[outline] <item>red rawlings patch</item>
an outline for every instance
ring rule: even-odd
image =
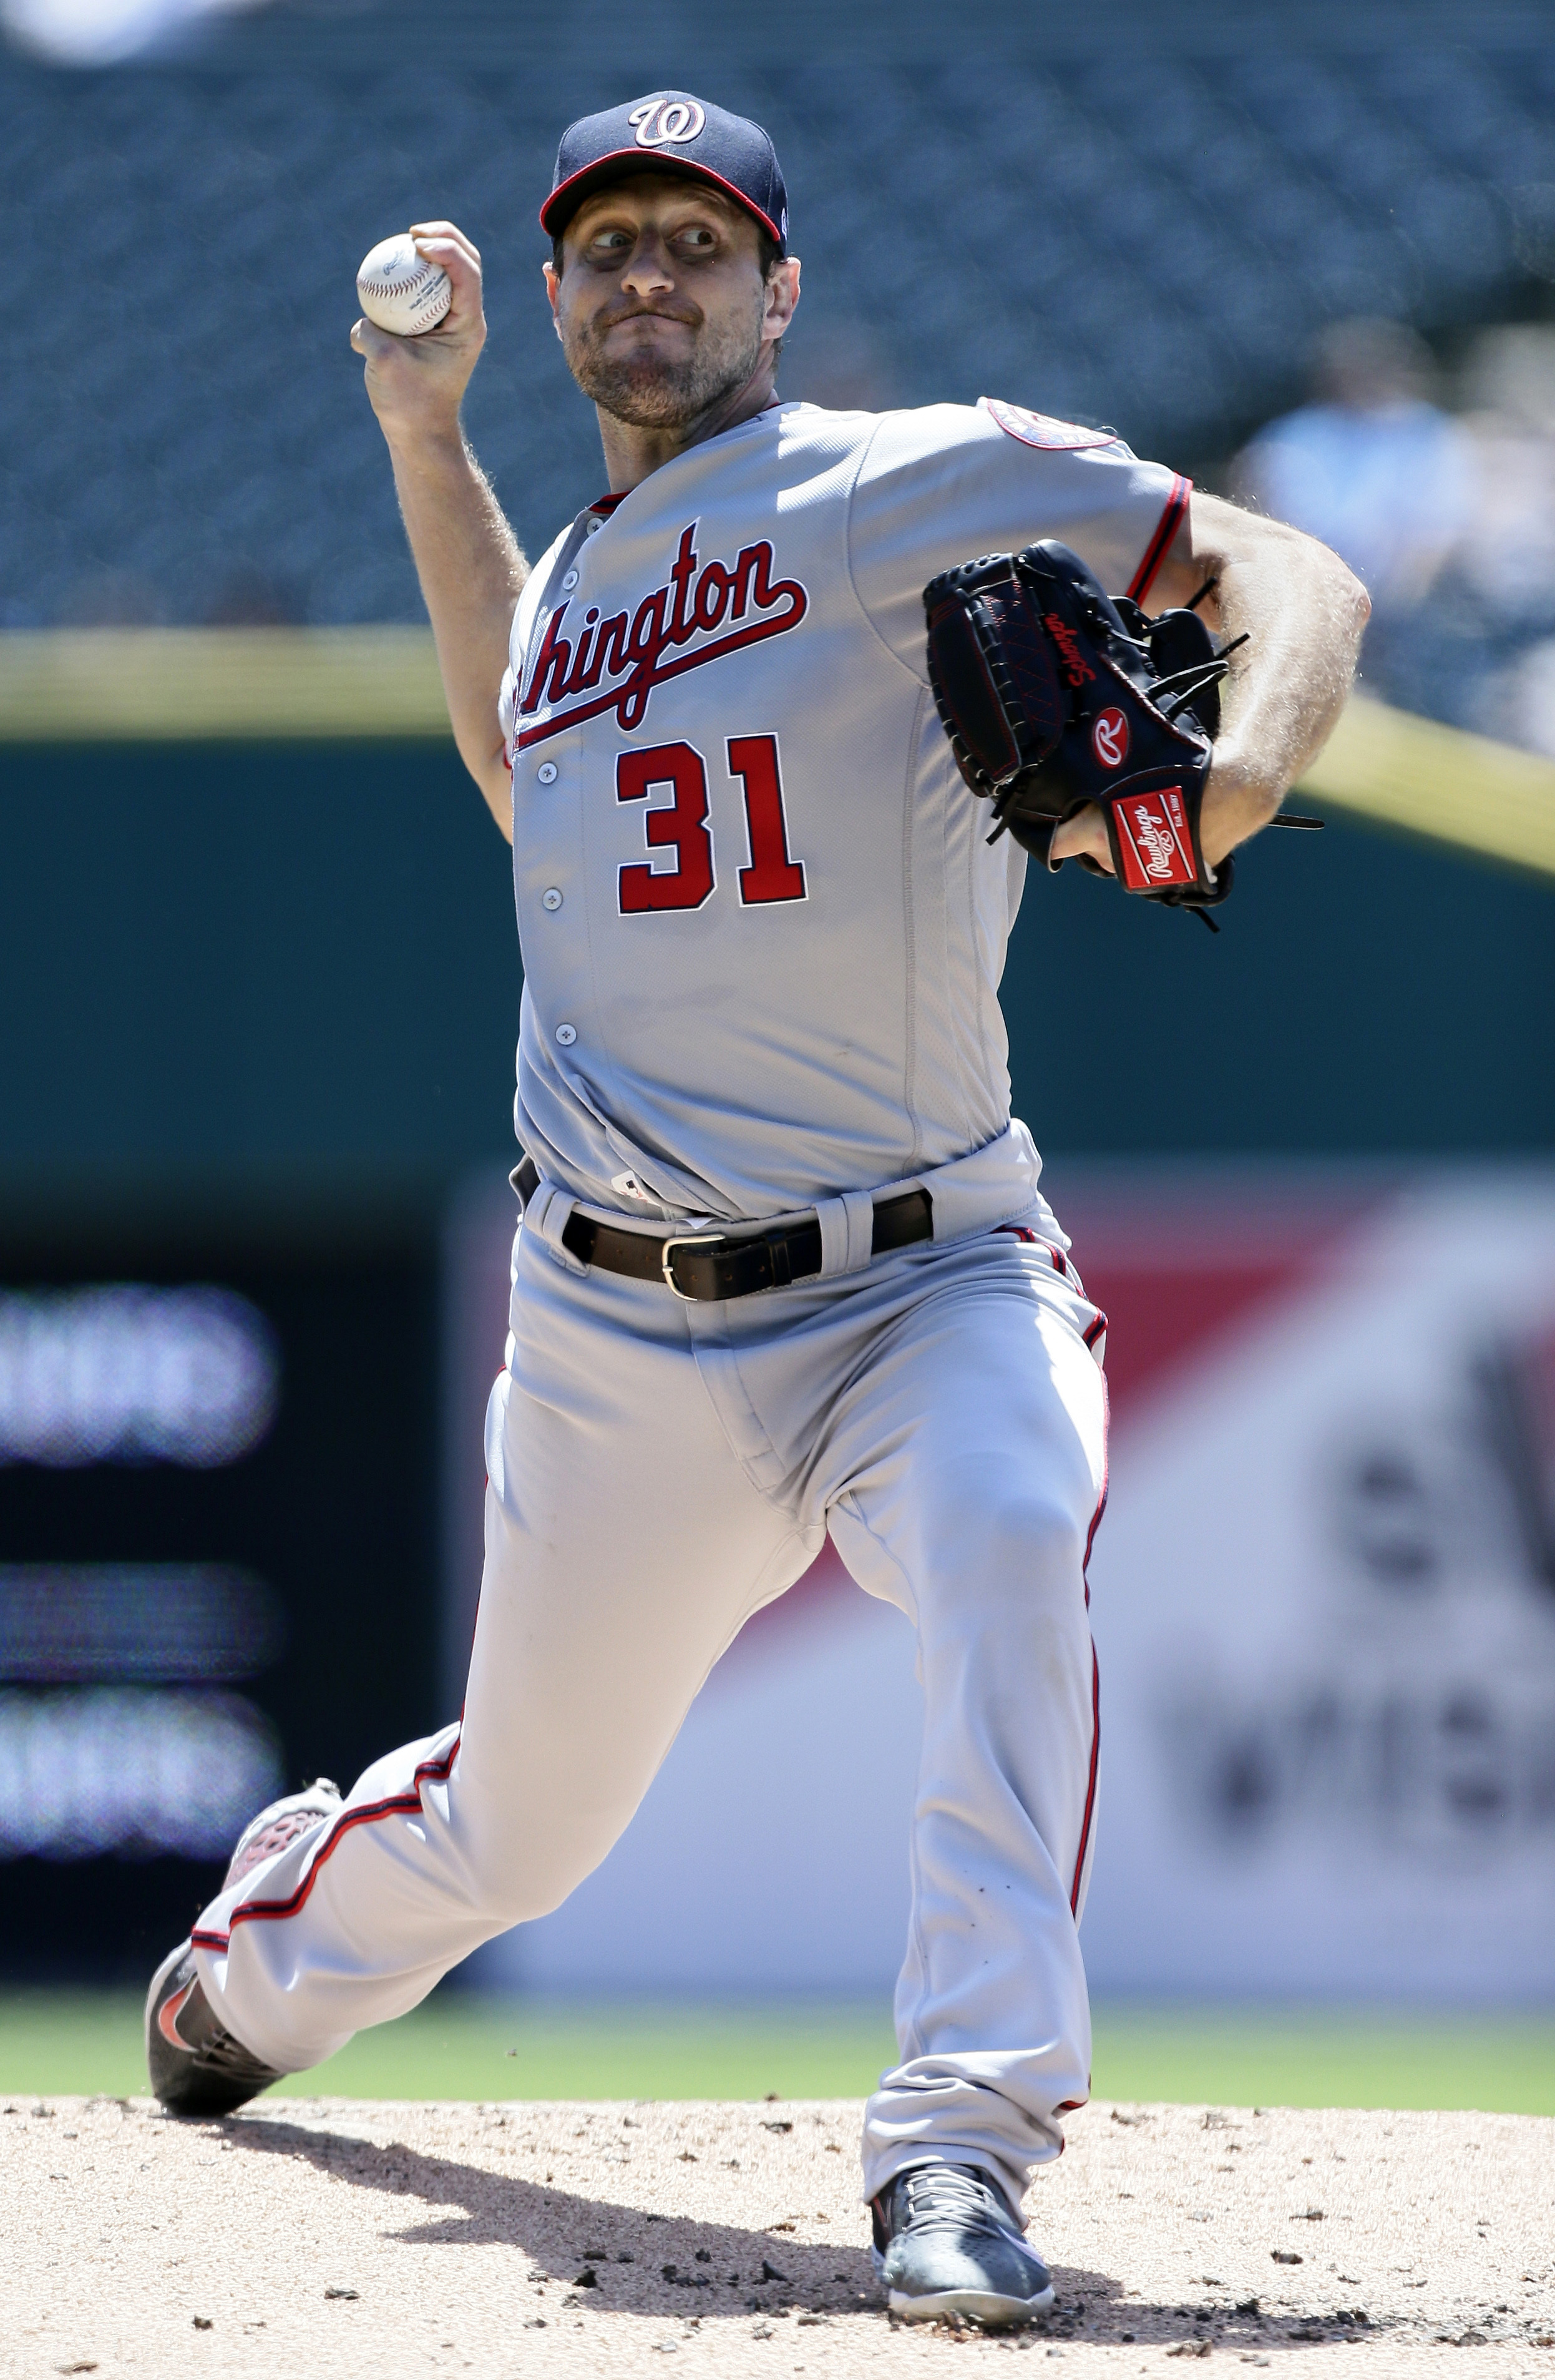
[[[1101,711],[1094,721],[1091,738],[1095,756],[1102,766],[1111,770],[1119,767],[1127,756],[1130,739],[1128,722],[1123,710],[1114,705]]]
[[[1050,451],[1069,451],[1117,443],[1115,431],[1069,423],[1002,400],[982,396],[977,403],[1009,436],[1033,448]]]
[[[1175,885],[1190,886],[1198,880],[1181,787],[1169,787],[1156,793],[1122,795],[1112,804],[1126,888],[1132,892],[1156,892]]]

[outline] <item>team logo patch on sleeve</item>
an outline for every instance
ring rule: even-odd
[[[1010,437],[1034,448],[1050,451],[1067,451],[1116,443],[1116,431],[1067,422],[1002,400],[982,395],[977,403]]]

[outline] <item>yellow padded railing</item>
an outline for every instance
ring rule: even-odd
[[[427,628],[380,625],[334,628],[101,628],[0,634],[0,742],[237,740],[448,736],[450,728],[430,634]]]
[[[105,628],[0,633],[0,743],[447,737],[449,726],[430,633],[410,625],[329,628]],[[1555,762],[1356,697],[1299,790],[1306,798],[1555,876]]]
[[[1299,791],[1311,799],[1555,876],[1555,761],[1398,710],[1359,695],[1352,699],[1326,747],[1307,773]]]

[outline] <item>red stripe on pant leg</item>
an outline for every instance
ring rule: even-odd
[[[1100,1733],[1099,1698],[1099,1663],[1092,1641],[1092,1738],[1085,1809],[1070,1897],[1071,1912],[1078,1916],[1078,1900],[1089,1843],[1095,1797],[1098,1769]]]
[[[1070,1894],[1071,1912],[1076,1914],[1092,1821],[1098,1773],[1100,1735],[1099,1663],[1092,1636],[1092,1735],[1085,1806]],[[1103,1477],[1099,1499],[1089,1528],[1082,1564],[1086,1609],[1090,1609],[1089,1562],[1097,1533],[1107,1505],[1111,1463],[1105,1436],[1110,1419],[1103,1375]]]
[[[229,1948],[231,1930],[244,1921],[286,1919],[299,1912],[310,1894],[319,1870],[349,1831],[357,1826],[373,1823],[390,1815],[410,1814],[421,1808],[418,1790],[348,1811],[332,1824],[304,1881],[283,1900],[241,1902],[230,1915],[227,1934],[196,1931],[191,1936],[192,1946],[223,1952]],[[451,1772],[461,1742],[457,1735],[448,1753],[440,1759],[419,1764],[413,1779],[416,1788],[425,1778],[444,1782]]]

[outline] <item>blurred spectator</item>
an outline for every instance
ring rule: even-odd
[[[1362,654],[1362,686],[1398,707],[1555,756],[1555,325],[1500,325],[1478,334],[1460,372],[1456,419],[1431,401],[1435,367],[1424,342],[1401,324],[1360,320],[1335,325],[1320,345],[1315,401],[1272,423],[1251,441],[1236,469],[1241,492],[1335,547],[1368,584],[1375,609]]]
[[[1413,610],[1423,601],[1470,518],[1474,483],[1471,446],[1460,426],[1428,399],[1435,364],[1422,339],[1402,324],[1380,320],[1356,320],[1331,325],[1316,350],[1315,401],[1274,421],[1252,441],[1240,461],[1241,488],[1272,516],[1308,531],[1336,550],[1366,583],[1379,617]]]
[[[1467,584],[1487,608],[1509,620],[1555,625],[1555,326],[1529,324],[1498,328],[1481,334],[1471,352],[1463,381],[1468,409],[1463,421],[1477,458],[1477,500],[1460,543],[1458,561]]]
[[[1479,496],[1455,558],[1463,593],[1482,625],[1489,663],[1477,687],[1472,722],[1489,735],[1555,756],[1555,329],[1544,323],[1500,327],[1481,334],[1468,358],[1464,376],[1465,427],[1475,449]]]

